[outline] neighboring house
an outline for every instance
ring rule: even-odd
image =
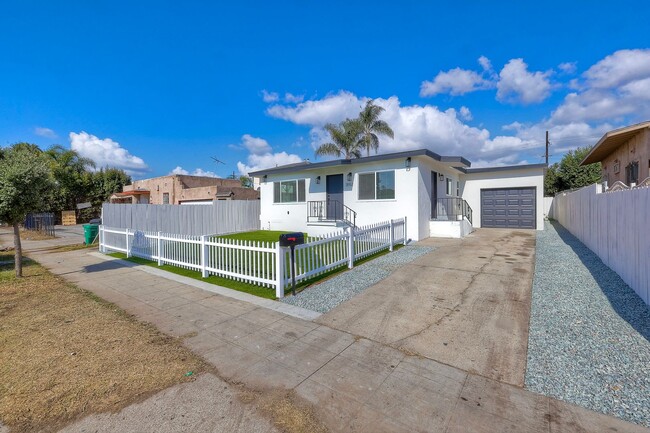
[[[444,236],[461,237],[478,227],[490,227],[543,229],[543,182],[546,164],[471,169],[469,161],[462,157],[438,155],[428,150],[416,150],[347,160],[337,160],[314,163],[305,162],[252,172],[251,176],[259,179],[261,196],[261,225],[262,229],[301,231],[314,235],[322,234],[351,225],[364,225],[407,216],[408,238],[417,240],[432,236]]]
[[[240,181],[236,179],[226,179],[201,176],[179,175],[169,175],[150,179],[136,180],[130,185],[124,185],[123,192],[114,194],[110,198],[110,203],[149,204],[208,204],[216,200],[259,200],[259,191],[249,188],[242,187]]]
[[[580,165],[586,165],[601,162],[603,173],[603,180],[610,188],[617,180],[629,186],[637,184],[650,177],[650,121],[648,121],[607,132],[595,145]]]

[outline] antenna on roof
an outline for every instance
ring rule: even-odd
[[[220,160],[215,157],[211,156],[211,160],[212,158],[217,164],[220,163],[225,165],[225,163],[224,162]]]

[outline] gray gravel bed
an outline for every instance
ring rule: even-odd
[[[528,389],[645,426],[650,427],[650,309],[625,282],[591,251],[559,224],[546,223],[545,230],[537,235],[535,272],[533,286],[526,383]]]
[[[295,296],[287,296],[280,301],[321,313],[327,312],[385,278],[396,268],[412,261],[423,255],[433,251],[434,247],[428,247],[412,245],[408,245],[397,250],[362,264],[340,274],[321,283],[307,288]]]

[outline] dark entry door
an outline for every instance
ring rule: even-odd
[[[485,189],[481,190],[481,227],[504,228],[521,228],[536,229],[536,190],[533,186],[529,188],[519,188]]]
[[[343,193],[343,174],[339,174],[335,175],[328,175],[326,178],[327,210],[327,219],[332,220],[339,220],[343,218],[343,202],[344,198]]]
[[[438,183],[437,179],[438,173],[432,170],[431,175],[431,218],[436,220],[437,216],[437,189]]]

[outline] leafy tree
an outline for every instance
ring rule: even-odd
[[[384,108],[373,104],[373,100],[369,100],[366,104],[365,108],[360,112],[358,120],[361,122],[362,130],[360,140],[360,145],[367,150],[367,156],[370,156],[371,149],[377,153],[379,145],[379,140],[378,135],[385,135],[391,138],[394,138],[394,132],[386,122],[378,119],[380,115],[384,110]]]
[[[101,207],[102,203],[106,202],[113,193],[121,192],[124,186],[132,183],[131,177],[122,170],[114,168],[105,168],[95,172],[88,173],[89,180],[88,193],[84,200],[91,202],[93,208],[83,209],[80,213],[80,218],[83,220],[94,218],[99,216],[99,210]]]
[[[596,163],[585,166],[580,165],[591,149],[590,147],[582,147],[569,152],[565,154],[561,161],[550,166],[545,179],[545,195],[553,195],[561,191],[579,188],[600,182],[602,174],[601,163]]]
[[[56,185],[56,190],[50,208],[53,211],[69,210],[74,209],[77,203],[85,201],[90,191],[91,183],[90,169],[95,167],[95,163],[91,159],[82,157],[74,150],[66,149],[59,145],[54,145],[44,152],[49,159]]]
[[[253,188],[253,182],[252,178],[249,177],[244,175],[241,175],[239,178],[241,186],[245,188]]]
[[[51,175],[51,171],[46,158],[40,151],[36,152],[37,146],[20,143],[2,152],[4,157],[0,161],[0,220],[12,224],[14,233],[15,259],[15,269],[16,277],[22,277],[22,249],[19,228],[19,224],[23,222],[28,213],[43,210],[48,196],[53,184]]]
[[[360,137],[363,130],[361,123],[358,119],[346,119],[338,125],[330,124],[325,125],[324,129],[330,134],[332,141],[327,143],[321,144],[315,153],[319,156],[332,156],[341,157],[342,155],[347,159],[357,158],[361,157]]]

